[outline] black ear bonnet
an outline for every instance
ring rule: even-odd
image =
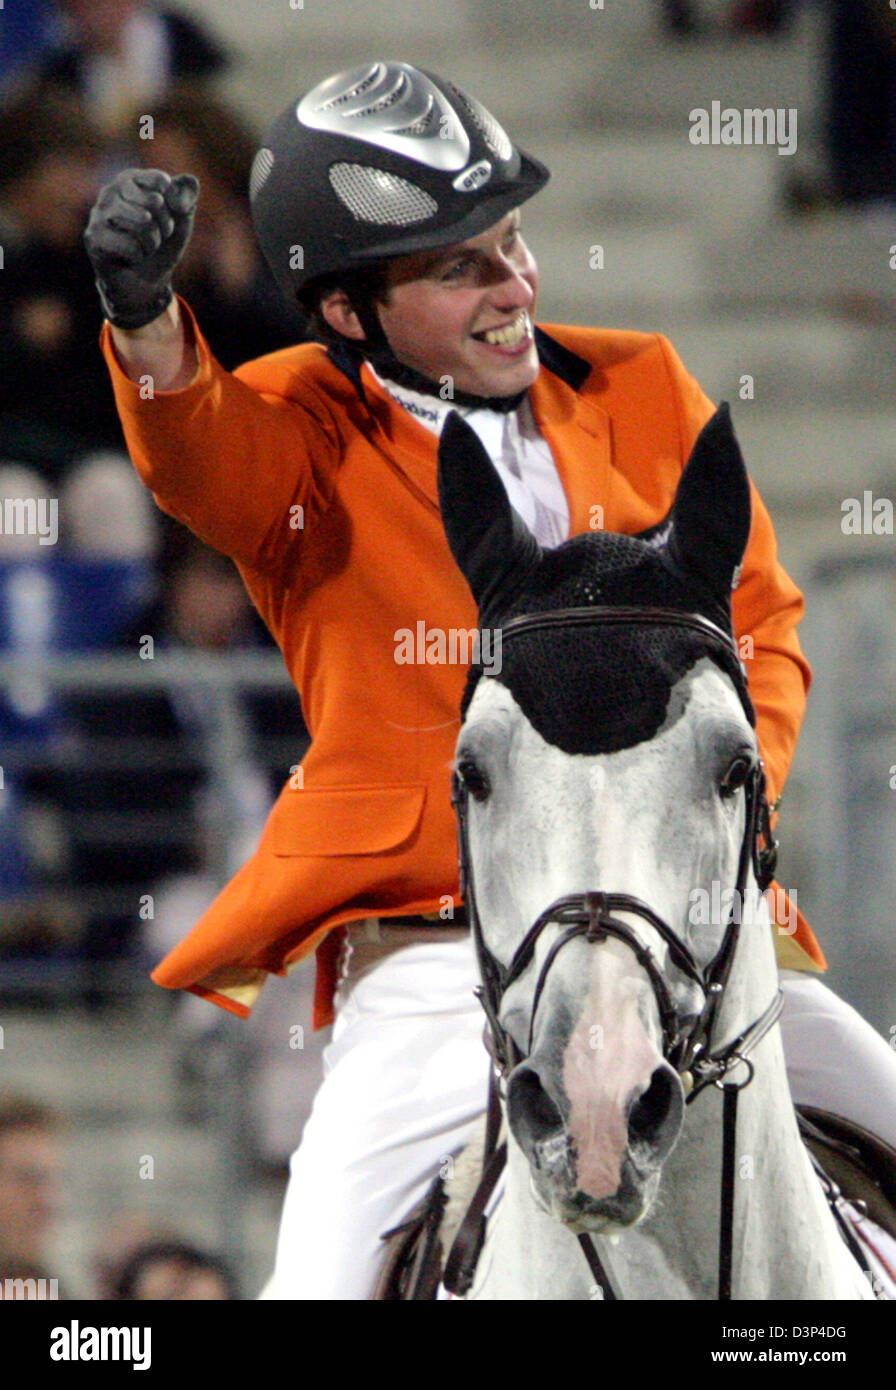
[[[448,540],[479,604],[479,627],[490,631],[493,660],[486,673],[506,687],[544,740],[568,753],[596,754],[618,751],[654,737],[666,718],[672,688],[700,658],[709,657],[730,677],[753,726],[755,714],[733,638],[729,594],[749,535],[749,487],[726,407],[722,406],[700,434],[668,518],[638,537],[598,531],[575,536],[554,550],[542,550],[509,504],[498,475],[472,430],[454,415],[445,424],[440,447],[440,496]],[[699,631],[656,623],[590,624],[504,631],[514,617],[569,608],[605,609],[619,606],[671,609],[707,618],[732,640],[730,646]],[[481,663],[470,668],[461,711],[464,717],[483,670]]]

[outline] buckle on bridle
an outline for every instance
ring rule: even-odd
[[[747,1057],[737,1052],[726,1058],[720,1075],[715,1078],[712,1084],[718,1089],[723,1090],[730,1086],[736,1089],[743,1089],[751,1083],[755,1074],[755,1067],[753,1062]],[[747,1068],[747,1075],[741,1082],[733,1082],[728,1079],[729,1073],[742,1064]]]
[[[585,895],[586,904],[588,915],[588,920],[584,936],[586,941],[593,944],[605,941],[608,937],[609,933],[603,921],[603,914],[606,909],[604,895],[600,892],[590,892]]]

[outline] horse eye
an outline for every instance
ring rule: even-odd
[[[720,795],[724,798],[728,798],[734,795],[745,783],[752,767],[752,762],[750,758],[744,755],[738,755],[731,763],[719,784]]]
[[[457,764],[456,773],[458,778],[461,783],[476,801],[484,801],[490,793],[491,788],[487,777],[480,767],[471,759],[463,759]]]

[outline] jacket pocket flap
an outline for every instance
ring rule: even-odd
[[[426,796],[426,784],[418,785],[346,787],[286,790],[270,813],[263,840],[263,847],[279,856],[327,856],[373,854],[396,848],[411,836],[420,823]]]

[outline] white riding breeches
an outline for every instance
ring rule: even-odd
[[[365,1299],[370,1296],[382,1258],[381,1234],[399,1222],[425,1194],[442,1163],[466,1143],[485,1107],[489,1061],[483,1042],[484,1012],[472,992],[478,976],[471,939],[464,933],[461,938],[404,946],[387,955],[358,977],[345,979],[337,995],[332,1040],[323,1053],[324,1076],[298,1148],[292,1158],[281,1223],[274,1273],[262,1296],[275,1299]]]
[[[788,1079],[794,1103],[824,1109],[861,1125],[896,1149],[896,1051],[849,1005],[813,975],[783,969],[779,974],[784,993],[781,1027]]]
[[[324,1051],[324,1076],[299,1148],[294,1154],[284,1203],[274,1274],[260,1297],[291,1300],[366,1299],[371,1295],[382,1258],[380,1235],[400,1222],[425,1193],[444,1161],[464,1144],[484,1111],[489,1063],[483,1043],[484,1014],[472,991],[479,979],[470,938],[435,927],[432,940],[399,947],[342,980],[331,1044]],[[896,1146],[896,1054],[853,1009],[812,976],[784,970],[783,1041],[794,1099],[857,1121]]]

